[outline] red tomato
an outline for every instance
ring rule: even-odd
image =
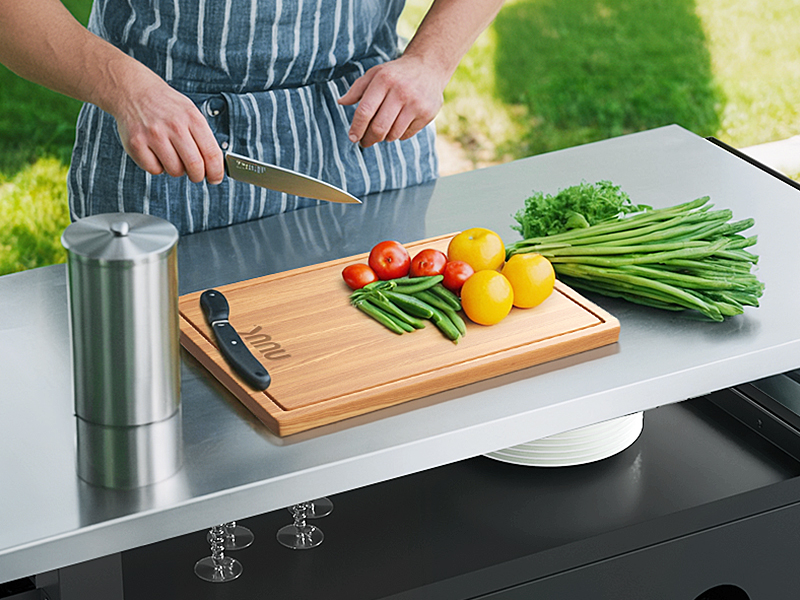
[[[371,250],[368,261],[369,265],[381,280],[386,280],[401,277],[408,275],[410,264],[410,257],[406,249],[399,243],[395,241],[383,241],[375,246]]]
[[[443,273],[447,260],[446,255],[441,251],[434,249],[422,249],[412,260],[410,266],[410,273],[411,277],[418,277],[440,275]]]
[[[378,280],[376,273],[366,264],[361,263],[347,266],[343,269],[342,274],[344,280],[349,287],[354,290],[359,289],[370,283]]]
[[[464,261],[455,260],[447,263],[443,272],[444,278],[441,284],[449,290],[457,294],[459,293],[465,281],[474,273],[474,269],[470,265]]]

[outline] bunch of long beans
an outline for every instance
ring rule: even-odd
[[[506,246],[507,257],[520,253],[537,252],[550,260],[559,278],[572,287],[624,299],[641,304],[669,310],[695,309],[715,321],[742,313],[745,306],[757,306],[765,286],[751,271],[759,257],[744,249],[756,244],[757,236],[746,237],[739,234],[754,225],[753,218],[732,222],[731,210],[713,210],[707,196],[694,201],[662,209],[655,209],[605,220],[591,226],[544,237],[526,239]]]

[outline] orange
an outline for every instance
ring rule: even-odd
[[[450,261],[460,260],[466,262],[476,271],[491,269],[497,270],[502,266],[505,259],[505,249],[503,241],[498,234],[488,229],[478,227],[465,230],[453,237],[449,244],[447,254]]]
[[[461,296],[462,308],[470,320],[481,325],[492,325],[498,323],[508,315],[512,307],[514,294],[511,284],[502,274],[495,270],[486,269],[475,273],[462,285]]]
[[[539,254],[533,253],[513,255],[505,264],[501,272],[509,280],[514,292],[514,306],[521,308],[531,308],[540,304],[552,293],[555,280],[554,270],[549,260]]]

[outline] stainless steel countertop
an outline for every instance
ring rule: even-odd
[[[0,278],[0,509],[0,582],[44,571],[284,507],[305,500],[371,484],[600,421],[678,401],[800,367],[800,319],[796,318],[800,248],[795,242],[800,215],[800,192],[681,127],[671,126],[445,178],[418,188],[371,196],[360,206],[325,205],[234,227],[183,237],[178,245],[181,294],[366,251],[377,241],[390,238],[408,242],[479,225],[496,230],[509,242],[519,237],[510,229],[513,214],[534,189],[550,192],[584,181],[612,180],[639,202],[663,207],[709,194],[716,206],[732,208],[735,218],[755,217],[760,278],[767,284],[762,306],[723,323],[705,322],[691,316],[646,308],[592,295],[592,299],[621,320],[619,343],[282,439],[271,434],[188,354],[183,352],[182,390],[185,466],[168,481],[134,491],[105,490],[82,483],[76,476],[65,267],[53,266]]]

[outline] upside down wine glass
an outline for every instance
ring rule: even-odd
[[[195,574],[200,578],[206,581],[215,583],[232,581],[239,577],[243,570],[241,563],[235,559],[225,555],[225,540],[226,536],[225,525],[215,525],[209,532],[211,551],[211,555],[197,561],[194,568]]]
[[[315,526],[308,523],[307,520],[310,516],[313,510],[313,502],[303,502],[292,506],[288,509],[294,518],[292,524],[285,526],[278,530],[277,535],[278,542],[291,549],[300,550],[313,548],[321,544],[324,538],[323,532]]]
[[[322,497],[314,500],[311,503],[311,509],[307,517],[312,519],[324,517],[330,514],[333,509],[333,504],[331,500],[326,497]]]
[[[224,546],[225,550],[230,551],[240,550],[248,547],[254,542],[254,535],[251,530],[241,525],[237,525],[236,520],[223,524],[224,532]],[[207,533],[207,539],[210,544],[212,540],[212,529]]]

